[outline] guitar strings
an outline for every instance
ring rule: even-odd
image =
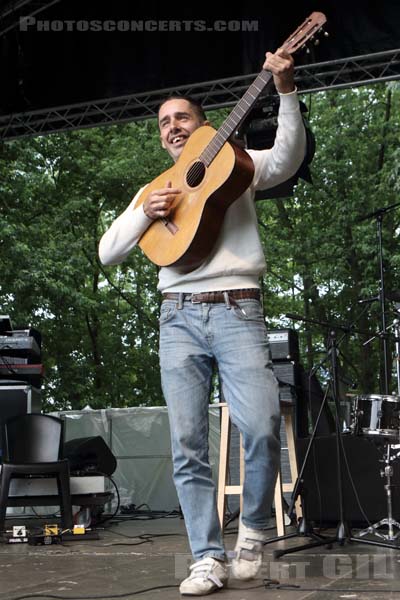
[[[262,70],[226,119],[220,128],[201,154],[198,161],[193,164],[188,173],[187,178],[188,185],[195,185],[201,175],[203,180],[206,168],[210,165],[212,161],[238,125],[242,122],[244,118],[249,112],[253,105],[272,78],[272,73]],[[326,20],[325,16],[320,13],[312,13],[281,46],[283,48],[292,53],[299,47],[303,47],[308,40],[313,35],[317,34]],[[322,24],[318,22],[313,22],[316,16],[323,16]],[[296,39],[300,36],[300,40]]]
[[[201,181],[204,179],[205,170],[211,163],[229,137],[233,132],[237,124],[241,122],[257,99],[272,76],[265,71],[261,71],[255,80],[243,96],[232,112],[227,118],[215,135],[200,155],[199,160],[194,163],[189,170],[186,181],[189,186],[193,187],[199,184],[200,182],[196,183],[203,174]],[[261,83],[261,87],[258,87],[258,83]],[[242,104],[246,105],[244,108]]]

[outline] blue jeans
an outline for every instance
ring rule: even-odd
[[[262,307],[257,299],[236,300],[236,306],[223,303],[207,303],[193,304],[186,299],[180,309],[177,300],[164,300],[161,307],[160,322],[160,361],[163,391],[169,412],[175,483],[193,555],[196,561],[206,556],[224,559],[225,553],[216,505],[216,493],[208,457],[208,411],[214,359],[218,366],[224,398],[228,404],[231,419],[242,434],[245,462],[245,478],[243,488],[243,506],[242,521],[246,526],[256,529],[265,529],[270,514],[280,457],[280,415],[278,385],[273,372]]]

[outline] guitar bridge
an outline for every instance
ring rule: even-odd
[[[178,232],[179,229],[176,224],[172,221],[166,218],[162,218],[161,220],[165,226],[170,232],[173,236],[174,235]]]

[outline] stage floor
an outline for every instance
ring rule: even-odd
[[[47,546],[33,546],[25,544],[0,544],[0,600],[13,600],[37,596],[43,598],[106,599],[110,598],[143,599],[161,598],[167,600],[181,598],[178,589],[179,583],[186,575],[191,559],[182,519],[176,517],[150,520],[128,520],[124,518],[98,529],[99,540],[84,538]],[[330,550],[325,546],[289,554],[278,559],[273,557],[272,551],[306,543],[308,538],[294,538],[265,545],[263,569],[260,579],[249,582],[229,581],[229,587],[218,592],[216,597],[237,600],[302,600],[306,598],[335,600],[339,598],[369,599],[379,600],[400,597],[400,551],[352,542],[340,546],[336,542]],[[229,526],[225,536],[227,550],[232,550],[235,542],[237,521]],[[266,587],[268,580],[280,581],[280,588],[275,584]],[[41,525],[41,521],[35,519],[29,522],[31,526]],[[24,524],[20,518],[15,523]],[[7,527],[12,523],[8,518]]]

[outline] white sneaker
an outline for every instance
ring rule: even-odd
[[[235,557],[232,561],[231,566],[231,572],[233,577],[243,580],[249,580],[257,577],[262,564],[263,552],[263,545],[267,538],[266,532],[263,530],[252,529],[245,526],[240,519],[239,526],[239,530],[237,542],[235,548]]]
[[[192,596],[209,594],[224,587],[228,579],[228,573],[226,563],[217,560],[211,557],[206,557],[195,563],[190,567],[191,575],[181,583],[179,590],[182,595],[190,595]]]

